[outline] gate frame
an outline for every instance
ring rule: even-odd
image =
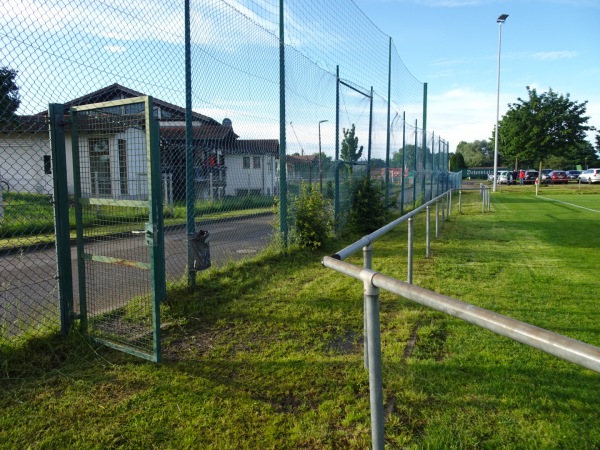
[[[152,292],[153,353],[146,353],[119,343],[91,336],[90,338],[107,346],[155,362],[160,362],[162,358],[160,324],[160,305],[166,297],[164,230],[161,189],[161,169],[160,160],[159,129],[157,121],[154,117],[153,96],[141,96],[132,98],[70,107],[70,115],[72,143],[73,177],[75,200],[75,210],[77,241],[77,260],[79,287],[79,302],[80,312],[77,317],[80,321],[80,327],[83,332],[87,332],[88,322],[85,271],[83,255],[84,251],[83,222],[81,204],[81,186],[79,150],[78,112],[139,103],[143,103],[145,108],[145,124],[146,156],[148,172],[148,197],[146,201],[149,212],[145,230],[146,242],[149,248],[151,282],[149,287]],[[117,200],[121,205],[127,201]]]

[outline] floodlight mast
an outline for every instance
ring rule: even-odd
[[[499,25],[498,50],[498,62],[497,85],[497,102],[496,115],[495,138],[494,157],[493,180],[493,192],[496,192],[497,188],[497,184],[498,156],[499,132],[499,106],[500,84],[500,66],[501,44],[501,33],[502,25],[506,20],[509,14],[503,14],[498,17],[497,22]]]

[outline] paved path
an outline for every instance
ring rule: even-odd
[[[30,249],[0,257],[0,333],[13,334],[23,328],[40,322],[57,320],[58,308],[56,280],[56,259],[54,246],[43,250]],[[264,215],[200,225],[204,229],[209,230],[212,263],[217,266],[255,254],[270,242],[273,231],[273,215]],[[147,271],[118,265],[95,263],[99,269],[86,272],[89,289],[97,312],[116,307],[115,299],[130,298],[147,292]],[[187,262],[187,238],[184,228],[172,228],[165,232],[165,255],[167,280],[172,281],[185,277]],[[132,235],[128,239],[109,239],[92,244],[86,244],[86,252],[99,255],[118,256],[132,261],[144,260],[147,249],[143,235]],[[71,248],[74,288],[74,304],[78,305],[78,286],[76,248]]]

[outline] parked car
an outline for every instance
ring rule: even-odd
[[[546,180],[547,176],[554,170],[552,169],[542,169],[542,173],[541,178],[542,181]]]
[[[561,170],[554,170],[549,173],[544,181],[545,184],[560,184],[562,183],[567,184],[569,180],[569,179],[566,172]]]
[[[579,177],[580,182],[586,182],[590,184],[598,182],[600,182],[600,169],[598,168],[591,168],[593,169],[588,169],[582,172]]]
[[[592,173],[592,169],[585,169],[587,170],[583,170],[579,176],[578,179],[580,182],[587,182],[587,180],[588,174]]]
[[[566,173],[568,177],[569,180],[572,180],[577,181],[579,177],[579,176],[582,172],[583,171],[575,170],[567,170]]]
[[[527,184],[533,184],[538,177],[539,173],[538,171],[530,170],[529,170],[525,172],[524,183]]]
[[[499,172],[498,173],[498,183],[501,184],[510,184],[510,180],[509,175],[510,172],[506,171],[501,171]]]

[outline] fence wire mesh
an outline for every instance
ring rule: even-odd
[[[0,183],[3,188],[0,200],[0,334],[12,335],[47,324],[56,328],[58,317],[52,198],[55,177],[68,177],[70,195],[74,191],[71,177],[53,172],[46,111],[50,102],[74,106],[146,95],[154,96],[154,117],[159,122],[167,280],[184,281],[189,263],[186,195],[193,192],[193,226],[210,232],[210,252],[213,266],[257,253],[271,242],[277,217],[273,205],[285,189],[291,211],[303,182],[321,190],[326,199],[338,205],[340,225],[351,205],[351,178],[369,176],[383,183],[388,203],[403,210],[441,190],[447,166],[448,144],[423,128],[426,89],[405,66],[396,45],[349,0],[328,4],[319,1],[283,2],[283,12],[277,0],[190,0],[188,16],[183,2],[154,1],[150,4],[124,0],[67,2],[60,0],[29,2],[7,0],[0,4],[0,42],[2,102],[0,106]],[[90,187],[100,195],[132,195],[145,182],[143,170],[134,171],[129,152],[112,140],[96,175],[90,172]],[[345,130],[354,129],[361,154],[343,155],[342,150]],[[66,153],[72,171],[70,140],[67,135]],[[190,187],[186,163],[194,168]],[[192,162],[186,162],[186,150],[191,146]],[[189,42],[184,30],[189,15]],[[190,63],[186,72],[186,47]]]

